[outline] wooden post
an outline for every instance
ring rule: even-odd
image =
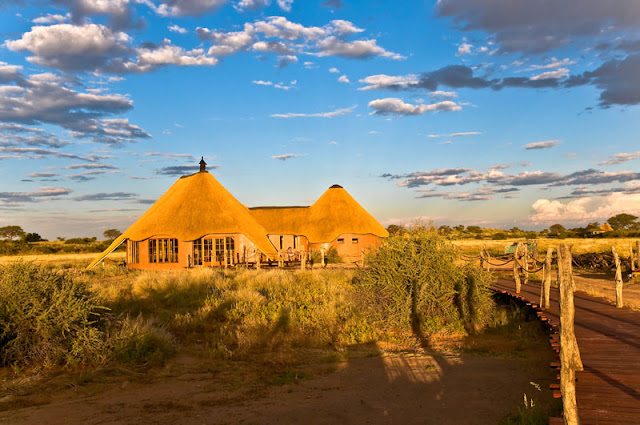
[[[539,259],[538,243],[538,239],[535,239],[533,243],[533,258],[537,260]]]
[[[631,270],[632,272],[635,271],[635,264],[634,266],[635,260],[633,248],[633,245],[630,245],[629,248],[629,254],[631,266]]]
[[[521,244],[521,243],[518,242],[514,250],[513,257],[513,275],[514,273],[515,286],[516,294],[520,294],[521,285],[519,273],[519,262],[518,257]]]
[[[227,258],[228,254],[226,240],[226,236],[223,240],[224,252],[223,250],[224,260],[224,268],[226,269],[228,265],[227,266],[228,260]]]
[[[480,254],[480,266],[483,271],[485,268],[484,252],[485,251],[481,249]]]
[[[278,251],[278,267],[281,268],[283,267],[283,262],[282,257],[283,259],[282,252],[280,251]]]
[[[322,247],[321,250],[321,265],[324,269],[325,265],[325,254],[324,247]]]
[[[636,251],[637,259],[636,263],[638,268],[640,268],[640,242],[638,239],[636,242]]]
[[[262,255],[261,251],[257,250],[256,251],[256,268],[258,271],[261,267],[260,263],[261,261],[261,255]]]
[[[560,244],[558,248],[558,276],[560,311],[560,362],[561,390],[565,425],[580,425],[580,420],[577,407],[575,389],[575,370],[583,370],[583,368],[575,335],[574,320],[575,314],[574,299],[573,295],[575,286],[572,274],[571,254],[566,244]]]
[[[620,308],[623,307],[623,303],[622,294],[623,284],[621,268],[620,261],[619,257],[614,246],[612,246],[612,251],[614,258],[616,269],[615,277],[616,287],[616,307]]]
[[[528,243],[524,244],[523,243],[523,248],[522,265],[524,276],[524,284],[527,285],[529,281],[528,261],[529,257],[529,244]]]
[[[541,306],[546,309],[550,307],[550,297],[551,275],[551,265],[553,249],[548,247],[545,262],[545,269],[543,287],[543,298],[541,301]]]
[[[306,252],[303,246],[301,250],[301,255],[300,259],[301,261],[301,270],[303,270],[303,272],[306,268]]]

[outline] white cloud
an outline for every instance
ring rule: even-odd
[[[282,118],[291,118],[308,117],[312,117],[333,118],[338,116],[347,115],[353,112],[358,105],[353,106],[348,108],[343,108],[328,112],[320,113],[294,113],[276,114],[272,114],[271,117]]]
[[[391,76],[383,74],[378,74],[376,75],[372,75],[358,81],[361,83],[367,84],[367,86],[359,88],[358,90],[370,90],[407,88],[408,87],[419,83],[419,75],[411,74],[404,76]]]
[[[568,76],[569,74],[569,70],[565,68],[558,68],[557,70],[544,72],[530,78],[531,80],[556,79],[564,78]]]
[[[548,63],[544,65],[532,65],[528,68],[531,70],[549,69],[558,68],[565,66],[571,65],[576,63],[575,61],[571,60],[568,58],[562,59],[564,60],[559,61],[554,57],[552,57],[549,63]],[[522,64],[521,61],[520,64]]]
[[[68,14],[64,15],[56,14],[49,14],[49,13],[45,15],[34,19],[31,21],[36,24],[48,24],[61,23],[65,22],[69,19],[70,15]]]
[[[464,43],[460,45],[459,44],[456,55],[459,56],[460,56],[471,53],[471,49],[473,46],[473,45],[466,43]]]
[[[333,146],[340,144],[336,141],[331,141],[330,140],[329,145],[335,145]]]
[[[436,97],[453,98],[457,97],[457,93],[453,92],[437,90],[429,93],[431,97]]]
[[[375,56],[387,57],[396,60],[406,59],[405,57],[397,53],[387,51],[376,43],[376,39],[364,40],[346,41],[334,36],[330,36],[320,40],[316,45],[320,49],[319,56],[336,56],[354,59],[364,59]]]
[[[329,69],[329,72],[332,73],[338,73],[340,72],[338,68],[334,67],[333,67]]]
[[[612,155],[609,159],[598,163],[598,165],[614,165],[637,159],[640,159],[640,151],[630,153],[620,153]]]
[[[552,148],[557,145],[560,141],[561,140],[547,140],[549,141],[545,141],[530,143],[525,145],[523,149],[530,150],[547,149]]]
[[[345,75],[343,75],[338,78],[338,80],[339,82],[344,83],[350,83],[350,82],[347,76]]]
[[[280,155],[275,155],[270,158],[284,161],[295,158],[307,156],[307,154],[297,154],[290,153],[286,154]]]
[[[350,35],[351,34],[363,32],[364,30],[357,27],[349,21],[343,20],[333,20],[328,24],[333,30],[332,32],[340,36]]]
[[[287,86],[281,83],[274,83],[270,81],[259,80],[255,80],[251,82],[257,85],[268,86],[287,91],[292,88],[295,83],[294,81],[291,82],[292,86]]]
[[[209,48],[208,54],[214,56],[225,56],[234,54],[240,51],[246,50],[253,44],[256,39],[254,26],[249,23],[245,23],[243,31],[231,32],[223,32],[213,31],[205,28],[197,27],[196,32],[200,39],[217,43]]]
[[[607,196],[595,198],[587,197],[563,203],[557,200],[539,199],[532,204],[533,214],[529,217],[532,222],[537,223],[602,221],[620,213],[629,213],[635,215],[640,215],[640,194],[633,194],[613,193]]]
[[[453,133],[449,134],[449,137],[456,137],[472,135],[478,135],[482,134],[481,132],[477,132],[473,131],[475,132],[461,132]]]
[[[188,30],[184,28],[177,25],[172,25],[168,27],[169,31],[178,33],[182,34],[186,34],[188,31]]]
[[[288,12],[290,11],[294,0],[277,0],[277,3],[280,8],[285,11]]]
[[[165,42],[161,45],[150,48],[141,48],[137,49],[137,63],[124,64],[127,69],[137,72],[147,72],[159,66],[169,65],[188,66],[213,66],[219,62],[216,58],[205,55],[203,49],[196,49],[188,51],[181,47],[170,44],[170,40],[165,40]]]
[[[128,44],[131,40],[129,36],[122,32],[113,32],[106,26],[95,24],[76,25],[66,24],[57,24],[57,25],[33,27],[30,32],[25,32],[20,39],[6,41],[5,45],[13,51],[26,50],[34,54],[26,59],[38,65],[52,67],[64,70],[78,70],[93,69],[106,65],[111,57],[126,54],[131,50]]]
[[[384,99],[377,99],[368,103],[369,107],[375,110],[370,114],[407,116],[412,115],[418,115],[435,111],[443,111],[447,112],[461,110],[461,107],[454,102],[450,101],[444,101],[432,104],[426,104],[414,105],[403,102],[400,98],[386,98]]]
[[[235,9],[240,11],[247,10],[255,11],[262,8],[271,5],[271,0],[242,0],[237,3],[234,6]]]

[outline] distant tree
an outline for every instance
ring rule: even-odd
[[[57,238],[58,241],[65,241],[66,239],[65,237],[59,236]]]
[[[110,240],[115,239],[121,235],[121,233],[119,230],[115,229],[108,229],[103,232],[103,235],[105,238]]]
[[[0,238],[13,240],[15,238],[20,238],[24,236],[25,234],[24,230],[19,226],[12,225],[14,226],[9,226],[1,227],[0,230]]]
[[[458,225],[453,228],[453,229],[457,231],[462,231],[466,228],[465,227],[464,225]]]
[[[37,242],[46,241],[46,239],[43,239],[39,234],[35,233],[26,233],[23,238],[24,241],[27,242]]]
[[[638,217],[630,214],[622,213],[614,216],[608,219],[607,221],[611,226],[615,230],[634,230],[638,227],[638,223],[636,221]]]
[[[482,228],[481,228],[478,226],[467,226],[467,230],[472,233],[478,234],[482,233]]]
[[[514,227],[508,231],[512,234],[518,234],[522,233],[522,230],[517,227]]]
[[[445,236],[451,234],[452,230],[453,229],[449,226],[447,225],[443,225],[438,228],[438,233],[441,235]]]
[[[493,240],[504,240],[508,238],[508,236],[506,233],[502,232],[498,232],[492,235],[492,237]]]
[[[403,234],[406,230],[403,226],[392,224],[387,227],[387,230],[391,236],[399,235]]]
[[[565,227],[560,224],[555,224],[551,226],[550,226],[549,230],[551,234],[557,235],[566,231]]]

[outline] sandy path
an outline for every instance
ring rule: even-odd
[[[241,390],[223,373],[184,370],[177,374],[145,383],[90,384],[58,393],[45,404],[0,413],[0,423],[23,424],[227,424],[336,424],[495,424],[522,403],[524,392],[535,397],[544,397],[528,383],[533,380],[544,388],[548,386],[549,375],[531,368],[525,359],[501,359],[486,357],[452,357],[395,354],[377,357],[363,358],[338,363],[336,371],[282,386],[259,386]]]

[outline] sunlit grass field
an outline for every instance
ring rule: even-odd
[[[551,247],[555,250],[559,244],[566,244],[572,247],[573,254],[591,253],[610,252],[613,245],[621,256],[628,256],[630,247],[635,245],[637,238],[568,238],[564,239],[550,238],[538,238],[538,248],[541,253],[546,252],[547,248]],[[484,244],[492,255],[502,255],[506,247],[517,241],[524,241],[525,239],[520,239],[492,240],[477,240],[473,239],[453,240],[453,244],[457,246],[466,254],[478,254]]]

